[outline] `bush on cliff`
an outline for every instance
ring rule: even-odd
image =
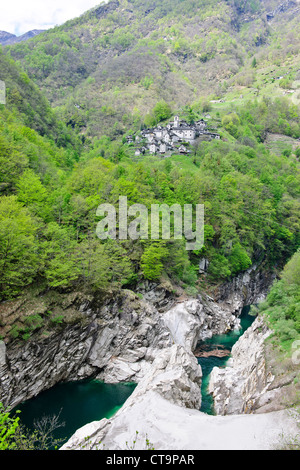
[[[274,283],[266,300],[260,305],[259,310],[267,319],[271,329],[274,331],[275,343],[279,344],[281,350],[289,352],[296,352],[294,346],[300,343],[300,283],[299,279],[300,265],[300,250],[298,250],[286,265],[279,280]]]

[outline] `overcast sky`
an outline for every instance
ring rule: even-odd
[[[79,16],[86,11],[102,3],[102,0],[2,0],[0,15],[0,30],[12,33],[18,36],[28,31],[35,29],[47,29],[63,23],[68,20]]]

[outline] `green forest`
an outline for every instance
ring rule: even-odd
[[[5,47],[5,54],[18,61],[48,99],[60,118],[88,139],[105,135],[115,139],[126,133],[143,125],[145,118],[160,100],[164,99],[175,112],[187,105],[226,97],[226,101],[239,101],[241,93],[252,101],[259,94],[271,97],[282,95],[282,90],[289,90],[296,81],[295,92],[291,97],[292,101],[299,105],[299,91],[297,85],[299,78],[299,24],[297,13],[288,12],[275,18],[271,25],[266,20],[266,13],[275,9],[276,0],[259,1],[215,0],[165,0],[161,2],[114,0],[105,5],[99,5],[81,16],[49,30],[29,41]]]
[[[254,265],[279,273],[299,247],[300,136],[299,103],[275,90],[269,69],[280,36],[278,31],[272,37],[264,22],[256,20],[251,25],[242,23],[243,15],[256,15],[261,7],[254,0],[237,9],[237,2],[221,2],[215,29],[211,25],[216,13],[216,2],[177,1],[154,6],[149,2],[120,2],[126,8],[127,24],[115,2],[92,10],[81,17],[46,32],[27,42],[5,47],[0,52],[0,79],[6,82],[7,102],[0,107],[0,301],[16,298],[35,286],[42,290],[70,291],[75,290],[112,292],[121,288],[134,289],[143,278],[157,283],[166,280],[181,287],[190,295],[195,295],[203,289],[209,291]],[[205,204],[205,245],[201,250],[189,252],[185,248],[185,240],[99,240],[96,235],[97,207],[102,203],[118,204],[119,195],[127,196],[129,205],[142,202],[149,210],[152,204]],[[126,136],[158,123],[164,126],[176,114],[190,123],[208,114],[210,125],[220,133],[221,140],[196,142],[188,155],[173,154],[169,159],[146,154],[136,159],[133,146],[126,143]],[[220,70],[230,60],[234,71],[230,72],[230,78],[214,79],[211,95],[205,92],[209,82],[208,71],[217,64]],[[44,320],[37,316],[7,333],[14,337],[27,338]],[[286,62],[292,64],[280,90],[284,90],[288,82],[296,79],[296,65],[291,60],[291,48],[283,52]],[[252,37],[271,38],[267,48],[265,39],[252,44],[246,37],[246,28]],[[199,261],[204,258],[209,262],[207,273],[199,274]],[[171,94],[161,94],[171,80],[176,85]],[[229,29],[229,17],[241,23],[238,29]],[[289,317],[299,333],[299,319],[296,313]],[[283,139],[274,144],[268,140],[268,135],[280,135]],[[105,60],[108,49],[114,53],[113,60]],[[196,85],[201,70],[206,71],[200,84]],[[242,82],[245,98],[238,99]]]

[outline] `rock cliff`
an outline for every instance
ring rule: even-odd
[[[252,269],[225,286],[211,298],[205,294],[193,299],[178,299],[169,287],[147,282],[140,286],[138,293],[126,290],[105,298],[72,293],[62,296],[59,313],[65,318],[64,323],[46,332],[42,330],[34,333],[28,341],[22,343],[18,340],[1,342],[0,351],[0,400],[7,406],[15,406],[62,381],[79,380],[92,377],[111,383],[127,381],[139,382],[150,369],[155,358],[160,351],[175,344],[183,346],[189,351],[193,351],[198,341],[230,330],[239,326],[239,315],[245,302],[252,300],[266,292],[269,283],[261,277],[258,271]],[[0,325],[11,320],[13,325],[18,319],[18,315],[26,310],[26,305],[20,301],[0,305]],[[58,308],[50,305],[46,308],[43,304],[38,312],[36,304],[42,304],[43,294],[36,303],[34,312],[43,315],[44,310]]]
[[[138,446],[145,445],[146,437],[144,426],[141,421],[141,409],[148,412],[155,407],[157,400],[163,399],[167,404],[171,403],[180,407],[192,409],[199,409],[201,405],[201,381],[202,373],[195,357],[181,346],[176,344],[160,352],[154,361],[151,368],[141,381],[133,393],[113,418],[92,423],[78,430],[62,448],[62,450],[77,449],[83,449],[96,450],[100,448],[115,449],[124,449],[127,441],[130,446],[137,439],[136,432],[141,429]]]
[[[161,352],[154,361],[151,368],[122,407],[112,418],[90,423],[81,428],[62,446],[61,450],[141,450],[152,449],[157,450],[253,450],[274,449],[280,447],[283,434],[287,439],[297,434],[297,420],[285,410],[260,415],[210,416],[199,411],[201,399],[200,391],[201,375],[201,369],[194,356],[179,345],[175,344]]]
[[[151,301],[142,299],[130,291],[122,291],[117,297],[99,301],[95,298],[84,300],[81,296],[73,301],[72,309],[77,310],[77,320],[73,323],[55,329],[45,337],[37,331],[27,342],[16,341],[0,342],[0,400],[7,406],[15,406],[19,403],[34,396],[61,381],[79,380],[90,377],[95,377],[108,383],[131,381],[139,382],[149,369],[157,354],[162,350],[178,343],[192,352],[199,338],[211,335],[215,332],[228,330],[238,324],[238,319],[232,314],[228,306],[222,306],[206,298],[186,300],[172,304],[171,308],[161,311],[157,307],[155,299]]]
[[[232,355],[227,364],[226,368],[214,368],[210,374],[209,391],[213,395],[215,412],[219,415],[259,413],[278,411],[297,403],[297,393],[299,393],[299,385],[297,386],[295,380],[299,371],[296,365],[285,363],[280,371],[277,370],[279,361],[275,356],[271,345],[264,341],[273,333],[266,325],[262,317],[257,317],[253,323],[239,339],[232,348]],[[275,368],[272,363],[272,355],[274,360]]]
[[[214,401],[214,406],[216,413],[221,415],[246,413],[251,411],[251,405],[256,396],[262,393],[266,386],[273,380],[273,376],[267,376],[264,349],[264,341],[270,335],[271,331],[266,327],[261,318],[257,318],[254,322],[232,348],[232,356],[228,362],[228,367],[222,369],[216,367],[211,371],[209,386],[209,392],[213,395]]]

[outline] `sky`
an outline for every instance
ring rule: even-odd
[[[0,31],[5,31],[19,36],[33,29],[47,29],[63,23],[68,20],[79,16],[88,10],[102,3],[102,0],[5,0],[1,6],[0,19]]]

